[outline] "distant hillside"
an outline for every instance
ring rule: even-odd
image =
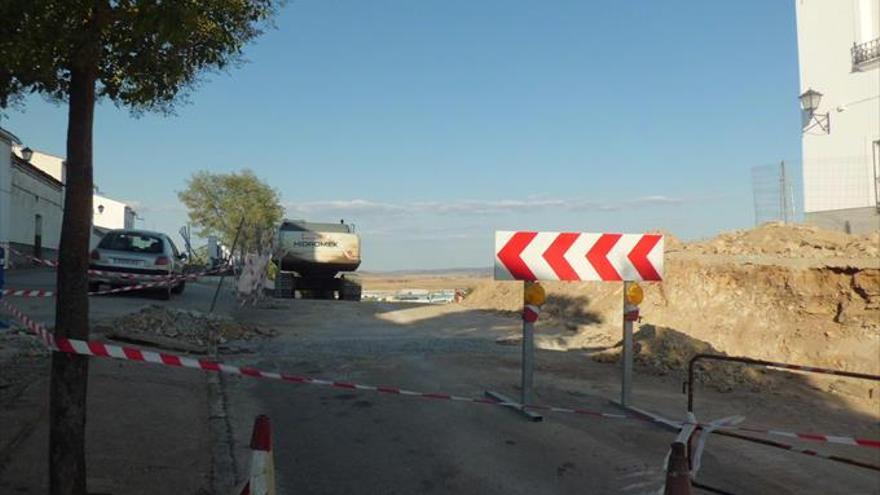
[[[387,277],[391,276],[395,277],[406,276],[440,277],[438,276],[449,277],[453,276],[470,277],[489,277],[493,271],[489,268],[450,268],[446,269],[410,270],[372,271],[358,271],[357,274],[364,277]]]

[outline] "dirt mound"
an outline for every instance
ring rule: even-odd
[[[542,308],[541,321],[549,320],[571,326],[590,325],[604,322],[602,314],[620,301],[611,297],[616,288],[609,284],[603,287],[588,283],[577,283],[550,282],[542,283],[547,293],[547,300]],[[463,301],[464,305],[471,308],[489,310],[518,315],[522,311],[523,285],[518,282],[484,280],[475,285]]]
[[[197,346],[205,346],[215,341],[220,344],[233,340],[243,340],[264,336],[271,336],[275,332],[252,325],[241,324],[228,317],[203,313],[198,311],[178,309],[155,305],[150,305],[138,311],[115,319],[110,322],[109,327],[114,335],[132,339],[141,338],[148,341],[152,337],[158,337]]]
[[[880,258],[880,232],[864,236],[824,231],[813,227],[769,224],[756,229],[723,234],[714,239],[675,246],[675,242],[667,243],[664,282],[644,285],[646,296],[640,310],[645,324],[679,331],[645,343],[651,352],[640,357],[653,370],[684,368],[690,352],[681,351],[695,342],[706,343],[715,351],[732,355],[875,374],[880,374],[880,270],[875,262],[864,263],[866,257]],[[538,334],[547,334],[546,345],[558,350],[593,348],[609,340],[611,345],[620,338],[622,319],[621,283],[544,283],[549,298],[538,324]],[[522,307],[522,283],[486,281],[476,285],[463,304],[469,308],[502,311],[517,316]],[[690,341],[680,342],[674,335],[686,336]],[[740,255],[762,254],[744,259]],[[754,375],[754,369],[743,373]]]
[[[880,231],[860,236],[846,234],[842,232],[830,231],[807,225],[789,225],[778,223],[768,223],[757,228],[723,233],[711,239],[683,244],[679,249],[685,252],[703,254],[749,255],[776,255],[795,258],[841,257],[850,258],[875,258],[880,256]]]
[[[687,374],[688,363],[697,354],[705,353],[714,354],[724,354],[713,347],[707,342],[695,339],[684,333],[667,328],[644,324],[634,335],[634,363],[641,371],[657,375],[674,375],[685,381]],[[697,362],[695,375],[696,380],[720,391],[730,391],[745,386],[755,390],[770,384],[768,378],[762,370],[734,363]],[[620,361],[622,353],[622,343],[618,343],[614,348],[593,355],[594,360],[605,363],[616,363]]]

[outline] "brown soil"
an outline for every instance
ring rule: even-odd
[[[644,350],[636,360],[646,370],[660,374],[683,369],[692,355],[702,350],[777,361],[880,374],[880,232],[864,236],[823,231],[812,227],[771,224],[751,230],[726,233],[705,241],[682,243],[673,237],[667,239],[664,283],[644,284],[646,297],[641,307],[643,333],[638,340]],[[621,284],[581,283],[544,283],[548,296],[542,315],[544,334],[538,337],[538,346],[560,350],[609,347],[619,342],[621,331]],[[517,313],[522,307],[522,283],[480,280],[463,304],[470,308]],[[876,383],[864,385],[856,395],[876,395]],[[616,352],[612,351],[596,356],[601,360],[616,360]],[[744,380],[751,383],[761,377],[750,370]],[[731,379],[721,377],[719,387],[726,388]]]

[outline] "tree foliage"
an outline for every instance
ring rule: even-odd
[[[284,210],[279,201],[279,194],[272,188],[263,182],[250,170],[244,170],[240,173],[216,174],[205,171],[196,172],[190,179],[185,190],[178,193],[178,197],[187,207],[190,220],[199,230],[199,236],[216,235],[227,247],[233,244],[239,225],[243,225],[238,240],[238,246],[245,252],[265,252],[270,246],[268,245],[283,216]]]
[[[0,0],[0,110],[21,102],[30,93],[40,94],[51,100],[68,103],[66,195],[59,248],[55,326],[56,337],[89,338],[89,302],[87,292],[88,249],[91,230],[93,179],[92,159],[94,106],[103,97],[134,112],[151,111],[170,112],[182,95],[191,90],[205,71],[220,70],[241,60],[243,46],[261,33],[281,0]],[[86,494],[85,437],[88,358],[53,352],[50,384],[49,493],[56,495],[82,495]]]
[[[239,61],[244,45],[260,34],[279,4],[277,0],[0,0],[0,107],[6,107],[20,96],[34,92],[65,102],[69,94],[72,69],[94,64],[98,97],[105,97],[135,111],[151,110],[170,111],[175,100],[195,83],[205,70],[220,70]]]

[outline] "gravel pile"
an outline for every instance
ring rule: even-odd
[[[143,307],[140,311],[114,319],[111,324],[112,331],[129,337],[144,336],[157,336],[201,346],[210,344],[214,338],[219,345],[232,340],[247,340],[252,338],[273,336],[275,331],[237,322],[228,317],[204,313],[193,310],[176,309],[155,305]]]

